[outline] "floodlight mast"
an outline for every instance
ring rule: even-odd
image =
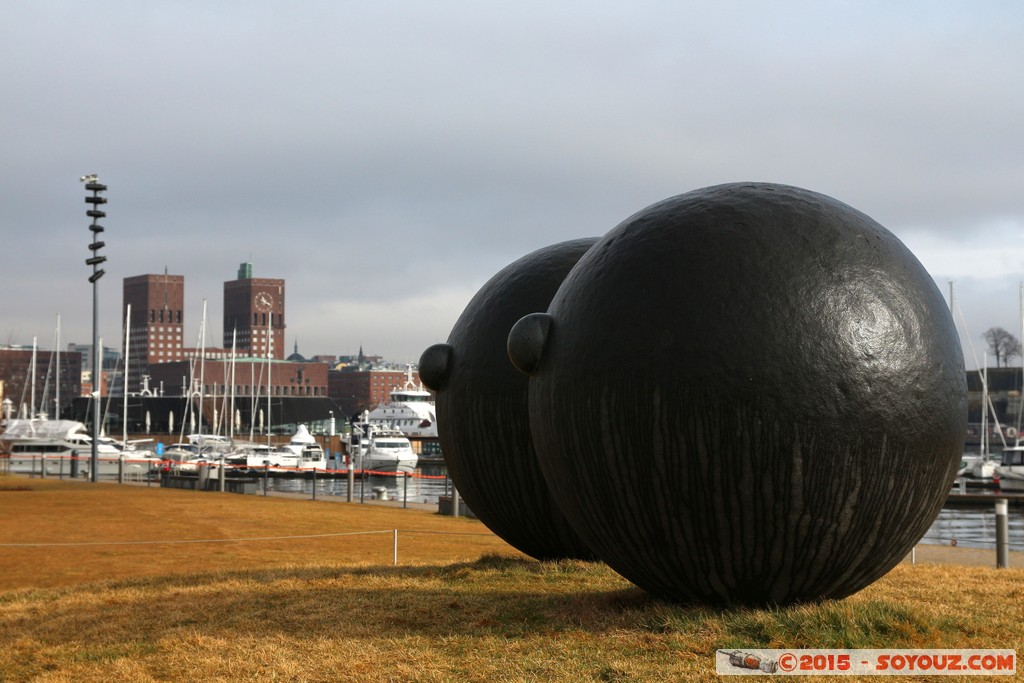
[[[92,377],[93,390],[92,433],[89,477],[91,482],[97,482],[98,464],[98,447],[100,428],[100,396],[102,384],[102,351],[99,347],[98,330],[98,281],[106,272],[97,266],[106,261],[106,257],[98,253],[105,243],[97,238],[105,229],[96,221],[106,216],[104,212],[97,207],[107,203],[107,199],[99,194],[107,190],[106,185],[100,183],[97,174],[89,174],[81,177],[80,181],[85,183],[85,189],[93,194],[85,197],[85,202],[91,206],[85,214],[93,219],[89,229],[92,234],[92,243],[88,246],[93,255],[84,261],[94,269],[88,279],[92,286],[92,346],[93,350]]]

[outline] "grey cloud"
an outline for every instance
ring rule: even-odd
[[[92,3],[21,4],[9,10],[0,37],[12,58],[1,100],[8,130],[0,144],[4,235],[8,236],[5,337],[47,336],[56,312],[64,313],[68,335],[83,341],[89,333],[85,248],[88,238],[78,175],[96,170],[109,185],[108,276],[102,282],[105,339],[119,339],[120,278],[165,267],[186,275],[190,320],[197,325],[203,296],[218,311],[222,283],[250,258],[260,274],[288,279],[291,338],[300,338],[304,353],[330,352],[378,320],[349,320],[342,329],[319,313],[354,298],[379,300],[382,310],[436,291],[450,325],[462,308],[447,298],[454,291],[472,292],[499,268],[533,249],[564,239],[600,234],[649,203],[701,186],[738,180],[782,181],[824,192],[863,210],[900,235],[925,232],[968,250],[995,224],[1024,230],[1021,62],[1024,13],[1015,3],[955,4],[641,2],[615,7],[562,3],[134,3],[97,0]],[[419,320],[394,351],[408,358],[437,338],[437,324]]]

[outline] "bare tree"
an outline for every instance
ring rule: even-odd
[[[1010,359],[1021,354],[1021,343],[1011,333],[1000,327],[993,327],[986,331],[982,336],[988,344],[990,350],[996,359],[996,367],[1002,366],[1006,367]]]

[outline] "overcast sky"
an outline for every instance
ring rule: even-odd
[[[186,276],[186,344],[197,342],[204,298],[208,307],[208,344],[221,344],[223,282],[234,279],[240,262],[253,262],[255,276],[287,280],[286,341],[305,355],[368,352],[399,362],[415,361],[426,346],[444,340],[473,293],[499,269],[528,252],[559,241],[602,234],[636,211],[669,196],[717,183],[752,180],[793,184],[833,196],[872,216],[907,243],[946,294],[951,279],[977,355],[986,329],[1000,325],[1020,335],[1018,288],[1024,272],[1024,5],[1019,0],[966,2],[760,2],[478,2],[216,1],[5,2],[0,41],[5,68],[0,96],[0,217],[4,249],[0,342],[52,346],[57,314],[62,318],[62,342],[90,343],[91,329],[87,208],[79,176],[95,172],[109,186],[100,315],[105,346],[121,344],[122,278],[165,271]]]

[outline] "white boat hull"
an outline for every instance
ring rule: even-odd
[[[998,472],[1000,490],[1005,492],[1024,493],[1024,471],[1004,471]]]
[[[363,460],[362,469],[369,472],[392,473],[399,473],[410,474],[414,471],[418,461],[418,457],[414,454],[411,456],[397,458],[368,455],[363,456]]]
[[[994,475],[999,479],[1000,490],[1008,492],[1024,492],[1024,446],[1015,446],[1003,450],[1001,461]]]
[[[412,450],[411,441],[400,431],[385,425],[365,424],[363,428],[365,433],[356,444],[351,444],[355,450],[356,456],[355,463],[358,468],[370,472],[411,474],[418,463],[418,455]]]
[[[14,474],[43,475],[45,466],[45,476],[70,476],[73,470],[72,458],[71,454],[55,454],[37,455],[25,454],[23,455],[13,455],[3,460],[3,464],[0,468]],[[153,457],[136,457],[125,456],[123,460],[118,456],[100,455],[97,459],[97,477],[116,477],[119,473],[119,462],[121,473],[126,476],[146,476],[150,471],[159,469],[160,459]],[[77,475],[83,477],[91,477],[91,456],[87,453],[78,455]]]

